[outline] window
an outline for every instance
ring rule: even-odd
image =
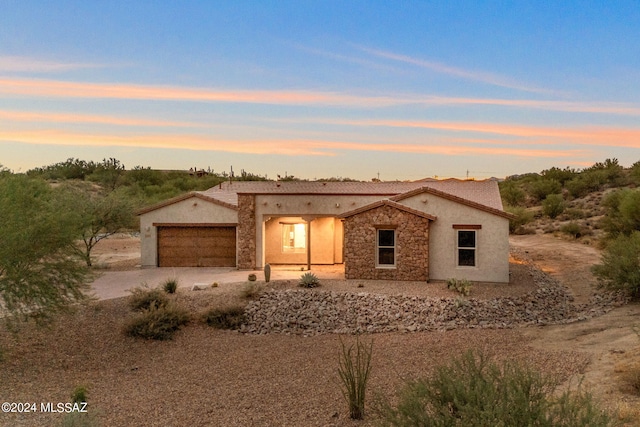
[[[294,224],[282,224],[282,253],[304,253],[306,248],[306,225],[303,223],[298,223]]]
[[[395,266],[395,230],[391,229],[377,229],[377,266]]]
[[[476,230],[457,230],[457,250],[458,266],[476,266]]]

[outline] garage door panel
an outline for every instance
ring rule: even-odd
[[[158,228],[158,265],[162,267],[169,266],[183,267],[194,266],[211,267],[236,265],[236,232],[235,227],[193,226],[163,226]]]

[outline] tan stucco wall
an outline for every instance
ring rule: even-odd
[[[301,253],[283,253],[282,248],[282,223],[306,223],[301,217],[271,217],[273,218],[265,223],[265,262],[272,264],[307,264],[307,255],[306,251]],[[335,218],[325,217],[320,217],[311,221],[311,264],[332,264],[336,262],[335,228],[336,222]],[[339,252],[343,250],[340,242]],[[341,223],[338,223],[341,230]]]
[[[171,223],[182,224],[207,223],[236,224],[238,221],[237,211],[217,204],[200,199],[196,197],[192,197],[172,204],[140,215],[141,247],[141,266],[146,267],[157,266],[157,230],[152,223]]]
[[[275,194],[271,195],[255,195],[256,223],[256,268],[264,267],[265,260],[262,254],[272,252],[267,246],[271,240],[271,236],[266,236],[268,226],[266,225],[270,218],[291,217],[301,217],[310,216],[314,218],[321,218],[330,217],[333,221],[333,230],[332,243],[335,249],[331,250],[334,261],[329,261],[329,257],[322,256],[320,260],[316,261],[314,248],[318,245],[312,244],[312,263],[342,263],[342,225],[335,217],[341,214],[380,200],[382,196],[324,195],[297,195]],[[319,233],[324,234],[331,226],[329,222],[319,221],[323,228],[315,232],[313,227],[311,231],[312,240]],[[280,237],[275,237],[276,242],[280,242]],[[303,262],[306,263],[306,254]]]
[[[429,235],[430,252],[429,257],[429,275],[431,280],[445,280],[449,278],[464,279],[487,282],[501,282],[505,283],[509,281],[509,258],[508,219],[436,196],[427,193],[423,193],[398,202],[410,207],[438,217],[430,224]],[[482,225],[482,229],[477,230],[477,265],[473,267],[460,267],[456,265],[456,247],[457,231],[451,227],[455,224],[475,224]]]

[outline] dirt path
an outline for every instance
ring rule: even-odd
[[[564,240],[547,234],[543,235],[538,234],[534,235],[510,236],[510,242],[512,246],[525,251],[538,267],[570,288],[577,304],[583,304],[587,303],[596,285],[596,281],[590,270],[591,266],[600,262],[600,251],[594,247],[588,246],[572,241]]]
[[[523,333],[532,340],[531,346],[548,350],[563,350],[570,349],[588,353],[591,357],[591,362],[582,379],[582,384],[592,390],[596,396],[607,402],[610,407],[618,408],[622,414],[635,417],[635,422],[640,422],[640,398],[631,394],[629,386],[625,382],[624,377],[640,359],[640,337],[633,329],[640,324],[640,304],[629,304],[605,315],[586,321],[571,324],[524,329]],[[600,261],[600,250],[574,242],[560,239],[550,235],[527,235],[525,236],[511,236],[510,241],[512,246],[525,251],[537,266],[567,286],[573,293],[577,303],[586,303],[595,288],[596,281],[589,268]]]

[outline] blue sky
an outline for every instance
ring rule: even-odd
[[[264,1],[46,2],[0,1],[0,164],[17,172],[75,157],[91,161],[114,156],[129,168],[139,165],[162,169],[210,168],[215,171],[244,170],[273,177],[287,174],[309,179],[336,176],[364,179],[409,180],[430,176],[482,178],[541,170],[553,166],[581,168],[614,156],[626,167],[640,159],[640,5],[637,1],[490,2]]]

